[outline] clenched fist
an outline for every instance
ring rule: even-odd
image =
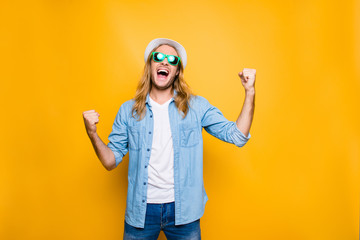
[[[99,121],[99,117],[100,115],[94,110],[90,110],[83,112],[83,117],[87,133],[89,136],[96,133],[97,128],[96,125]]]
[[[238,74],[241,79],[243,85],[246,91],[254,89],[255,85],[256,69],[254,69],[244,68],[243,71]]]

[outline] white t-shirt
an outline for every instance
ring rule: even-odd
[[[174,172],[173,165],[174,161],[173,144],[170,126],[168,108],[171,98],[165,103],[161,105],[154,101],[154,100],[149,97],[152,108],[154,123],[153,139],[150,159],[148,169],[148,179],[147,202],[150,203],[165,203],[174,201]]]

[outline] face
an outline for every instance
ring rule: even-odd
[[[170,88],[172,85],[175,78],[179,73],[178,66],[174,66],[168,63],[168,59],[166,58],[161,62],[155,62],[152,58],[151,61],[151,75],[152,87],[154,87],[160,90],[164,90]],[[160,52],[167,55],[173,55],[178,56],[176,50],[172,47],[168,45],[162,45],[155,50],[156,52]],[[164,71],[159,71],[162,70]]]

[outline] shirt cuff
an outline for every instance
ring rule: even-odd
[[[234,129],[233,133],[235,138],[236,139],[239,141],[236,141],[235,145],[241,147],[245,145],[247,141],[251,138],[251,135],[249,131],[248,136],[245,136],[238,128],[236,124],[236,122],[234,122]]]
[[[110,141],[107,145],[112,151],[115,157],[116,168],[120,162],[121,162],[123,158],[122,154],[121,154],[117,151],[115,151],[112,147],[112,145]]]

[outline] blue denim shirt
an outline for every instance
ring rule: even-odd
[[[244,146],[251,136],[249,132],[247,137],[237,128],[236,123],[232,121],[228,121],[218,109],[210,104],[206,99],[200,96],[194,96],[190,101],[190,107],[187,115],[184,119],[175,105],[173,97],[168,107],[169,117],[173,143],[174,157],[174,181],[175,203],[175,226],[192,222],[200,218],[204,214],[205,204],[208,198],[204,188],[203,177],[203,149],[202,128],[212,135],[223,141],[234,144],[239,147]],[[135,100],[130,100],[122,104],[117,114],[110,134],[108,138],[110,142],[107,145],[114,153],[117,166],[129,150],[128,182],[127,201],[126,205],[125,220],[128,224],[135,227],[144,228],[147,200],[148,167],[152,145],[154,120],[148,94],[146,100],[146,113],[144,118],[139,122],[131,116],[131,110]]]

